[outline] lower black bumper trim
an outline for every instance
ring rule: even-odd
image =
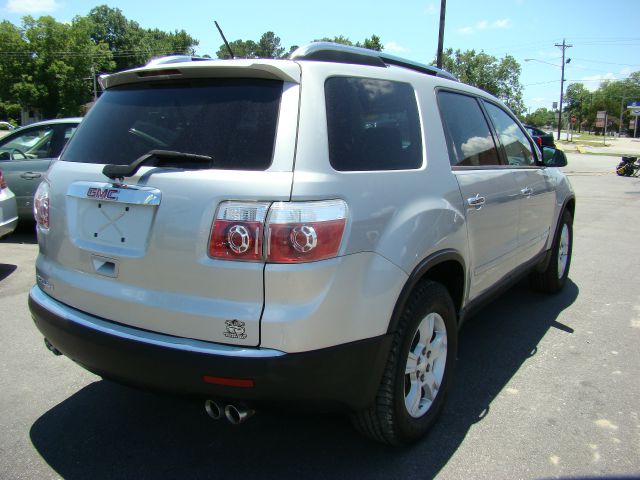
[[[180,349],[136,340],[130,335],[125,338],[72,320],[73,315],[62,315],[59,308],[47,308],[42,300],[44,293],[35,286],[29,298],[29,305],[35,324],[49,342],[58,350],[88,370],[105,378],[138,387],[193,395],[261,402],[308,402],[315,405],[330,404],[340,405],[353,410],[363,409],[372,404],[379,386],[391,343],[391,334],[314,351],[262,356],[225,355]],[[208,383],[204,380],[205,376],[239,379],[252,379],[254,387],[248,388]],[[64,305],[65,311],[82,313]],[[249,352],[261,349],[238,349]],[[39,301],[34,300],[34,293],[38,293]],[[108,321],[95,318],[99,323]]]

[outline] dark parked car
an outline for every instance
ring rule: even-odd
[[[15,130],[0,140],[0,168],[3,172],[7,184],[16,196],[18,208],[18,215],[21,220],[33,220],[33,196],[51,162],[59,156],[66,143],[81,121],[81,118],[66,118],[35,123]]]
[[[554,138],[552,133],[548,133],[542,130],[532,126],[524,125],[525,128],[537,144],[540,149],[545,146],[555,148]]]

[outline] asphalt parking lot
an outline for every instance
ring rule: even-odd
[[[0,324],[4,338],[0,368],[0,478],[133,478],[137,479],[202,478],[297,478],[314,479],[357,478],[528,479],[563,477],[640,478],[640,252],[640,178],[622,178],[612,174],[618,157],[570,154],[567,170],[577,194],[574,249],[569,284],[558,296],[547,296],[531,292],[523,281],[467,323],[461,332],[455,383],[442,416],[427,438],[411,448],[400,450],[378,445],[358,435],[344,417],[332,414],[304,415],[281,410],[261,411],[239,428],[208,419],[200,402],[137,391],[102,380],[62,357],[55,357],[46,350],[27,310],[27,293],[34,280],[34,260],[38,251],[35,236],[28,227],[0,241]]]

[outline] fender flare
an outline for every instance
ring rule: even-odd
[[[411,294],[414,288],[424,277],[427,272],[434,267],[444,262],[453,260],[460,264],[463,270],[463,296],[465,291],[467,279],[466,278],[466,264],[461,254],[455,250],[451,249],[446,249],[432,254],[427,257],[418,264],[409,276],[396,302],[387,330],[387,334],[391,334],[395,332],[399,323],[400,319]]]
[[[556,242],[560,231],[560,226],[563,214],[568,209],[568,205],[572,200],[575,204],[575,195],[569,195],[564,201],[562,206],[559,211],[560,212],[555,226],[553,239],[551,244],[551,248],[547,251],[545,256],[543,260],[535,267],[538,272],[543,272],[547,268],[549,263],[551,259],[551,253]],[[573,213],[572,215],[572,221],[573,219]]]

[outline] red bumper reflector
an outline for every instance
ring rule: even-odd
[[[228,386],[246,388],[254,388],[255,384],[254,380],[250,379],[242,379],[208,376],[206,375],[202,377],[204,382],[214,384]]]

